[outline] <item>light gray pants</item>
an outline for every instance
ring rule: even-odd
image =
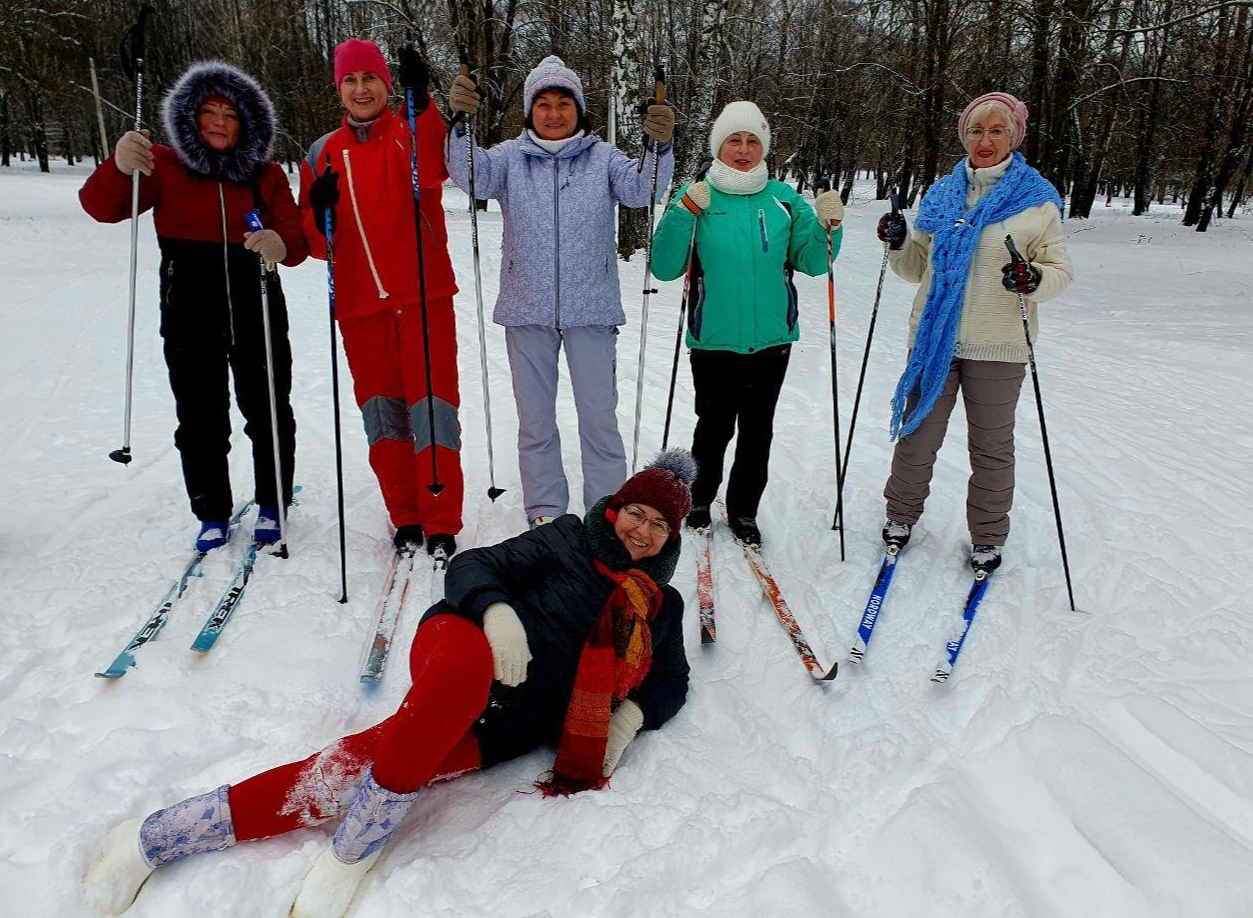
[[[917,523],[929,492],[936,457],[943,441],[960,386],[967,416],[969,453],[972,473],[968,483],[967,520],[973,544],[1003,545],[1008,537],[1015,479],[1014,436],[1015,410],[1025,373],[1025,364],[953,359],[942,394],[917,430],[897,443],[893,457],[891,475],[884,490],[888,519],[910,524]]]
[[[558,516],[568,512],[569,488],[563,467],[556,409],[558,378],[558,352],[564,347],[578,416],[585,509],[620,488],[626,478],[625,449],[617,426],[616,345],[618,331],[615,326],[572,327],[561,331],[549,326],[506,326],[506,340],[519,419],[519,465],[527,520],[542,516]]]

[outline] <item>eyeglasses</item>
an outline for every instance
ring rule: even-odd
[[[650,519],[637,505],[629,505],[623,508],[623,512],[636,527],[647,523],[653,535],[663,538],[668,538],[672,531],[671,527],[664,519]]]
[[[967,129],[966,134],[967,138],[974,140],[981,139],[986,135],[990,140],[997,141],[1001,140],[1009,136],[1010,132],[1006,129],[997,127],[989,129],[985,129],[977,127],[972,127]]]

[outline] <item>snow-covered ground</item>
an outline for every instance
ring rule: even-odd
[[[1253,916],[1253,662],[1249,385],[1253,382],[1253,221],[1245,215],[1200,235],[1179,227],[1175,210],[1142,219],[1099,206],[1095,219],[1067,224],[1078,282],[1044,311],[1038,356],[1080,613],[1068,611],[1031,384],[1018,406],[1019,483],[1011,543],[950,684],[928,682],[965,591],[965,426],[957,409],[923,525],[902,564],[866,663],[823,688],[809,681],[726,532],[716,538],[719,643],[702,648],[696,632],[693,552],[686,552],[675,581],[689,602],[690,702],[671,724],[631,746],[610,791],[554,801],[523,793],[552,758],[542,753],[429,790],[356,899],[357,918],[392,916],[890,916]],[[373,692],[357,684],[358,659],[389,558],[388,529],[345,373],[343,386],[350,604],[340,606],[324,265],[283,271],[292,319],[301,506],[292,514],[292,559],[265,559],[219,646],[205,658],[186,649],[233,564],[228,550],[209,560],[161,635],[122,681],[95,680],[180,570],[194,532],[171,439],[173,412],[157,332],[157,250],[149,218],[142,221],[132,466],[106,459],[121,440],[129,230],[92,223],[75,200],[83,168],[46,176],[20,169],[0,175],[0,736],[0,882],[6,915],[84,916],[79,878],[111,824],[300,756],[389,714],[406,687],[402,653]],[[779,407],[772,477],[760,517],[774,571],[823,661],[845,657],[878,563],[890,391],[902,365],[910,287],[888,274],[848,481],[846,563],[831,525],[833,464],[825,280],[800,278],[804,326]],[[496,542],[524,527],[514,448],[516,422],[501,329],[487,329],[500,501],[489,503],[466,200],[454,190],[445,197],[462,294],[458,298],[468,545]],[[156,873],[130,912],[136,917],[282,916],[329,833],[324,827],[191,859]],[[883,206],[858,193],[837,268],[841,408],[847,425],[880,261],[873,225]],[[641,454],[659,447],[680,285],[668,283],[652,301]],[[628,444],[635,407],[640,302],[630,294],[619,356],[620,422]],[[495,298],[500,212],[481,218],[487,308]],[[573,494],[580,494],[573,403],[566,388],[560,401]],[[690,436],[692,393],[685,361],[676,402],[677,442]],[[233,461],[237,498],[248,495],[252,472],[238,431]],[[640,290],[642,257],[624,267],[623,291]],[[398,639],[406,647],[422,605],[412,601]]]

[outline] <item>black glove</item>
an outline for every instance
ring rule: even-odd
[[[888,243],[890,249],[897,250],[902,248],[907,238],[908,229],[905,217],[899,213],[886,213],[879,219],[877,230],[877,234],[880,241]]]
[[[1025,295],[1029,295],[1037,290],[1042,279],[1042,272],[1035,266],[1026,262],[1019,261],[1005,264],[1002,269],[1002,284],[1007,291]]]
[[[413,89],[414,111],[415,117],[425,111],[429,101],[429,68],[416,49],[407,43],[399,52],[399,79],[401,86]]]
[[[317,177],[310,188],[309,197],[309,202],[314,211],[318,232],[325,232],[327,215],[330,215],[332,233],[335,228],[335,208],[340,198],[338,187],[338,173],[331,169],[328,163],[324,172]]]

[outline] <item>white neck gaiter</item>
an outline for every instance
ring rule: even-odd
[[[768,180],[768,170],[764,160],[751,170],[746,172],[739,171],[715,158],[706,176],[708,183],[721,192],[729,194],[746,195],[754,194],[764,189]]]
[[[584,136],[584,132],[580,130],[570,137],[558,140],[547,140],[540,137],[533,131],[528,128],[527,132],[531,140],[543,149],[551,154],[557,154],[564,146],[572,141]]]

